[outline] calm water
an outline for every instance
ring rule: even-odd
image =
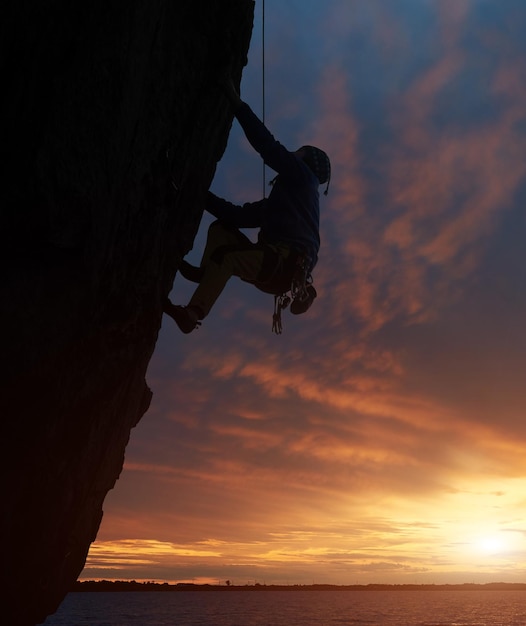
[[[233,591],[226,592],[217,591],[197,592],[154,592],[72,593],[68,595],[57,613],[46,620],[45,626],[332,626],[386,625],[411,626],[526,626],[526,592],[516,591],[362,591],[335,590],[321,591]]]

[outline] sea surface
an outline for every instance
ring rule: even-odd
[[[44,626],[355,626],[360,625],[437,626],[526,626],[526,591],[466,590],[387,590],[356,591],[352,590],[284,590],[252,591],[230,590],[226,591],[123,592],[69,593],[55,615],[48,617]]]

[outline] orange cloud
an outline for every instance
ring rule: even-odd
[[[398,316],[403,316],[411,323],[422,323],[435,317],[439,306],[455,295],[458,284],[476,271],[486,250],[486,243],[509,207],[525,176],[526,164],[520,155],[524,142],[516,131],[517,124],[524,121],[524,87],[519,78],[525,66],[519,60],[513,69],[498,69],[493,79],[496,93],[506,94],[508,101],[497,117],[465,128],[445,125],[437,130],[434,120],[438,99],[465,70],[469,61],[461,40],[473,5],[469,2],[445,2],[438,5],[440,38],[445,53],[415,79],[406,92],[393,91],[385,105],[393,135],[377,162],[378,178],[382,182],[384,207],[370,206],[374,190],[363,174],[365,159],[372,159],[359,139],[363,124],[355,120],[350,99],[352,68],[346,70],[335,65],[324,72],[327,79],[320,88],[321,115],[317,122],[320,138],[329,138],[328,148],[335,164],[335,174],[329,206],[324,208],[324,238],[340,244],[336,252],[325,249],[317,274],[330,290],[322,294],[330,299],[332,326],[341,326],[351,310],[368,332],[380,329]],[[341,281],[335,285],[336,267]],[[379,29],[387,20],[378,19]],[[390,50],[396,45],[392,38]]]

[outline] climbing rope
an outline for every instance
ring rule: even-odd
[[[266,121],[265,116],[266,116],[265,105],[266,98],[265,95],[265,0],[262,0],[262,119],[264,126]],[[262,171],[262,176],[263,198],[267,197],[266,196],[266,168],[265,163],[263,160]]]

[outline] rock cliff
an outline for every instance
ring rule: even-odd
[[[79,574],[101,521],[103,500],[120,475],[130,431],[149,407],[151,393],[144,380],[160,327],[162,298],[168,294],[181,258],[191,248],[202,212],[202,201],[223,152],[232,120],[228,104],[215,82],[219,67],[232,58],[234,78],[239,81],[250,41],[253,13],[253,0],[92,0],[88,2],[19,0],[4,6],[0,31],[3,94],[0,241],[2,264],[0,287],[2,450],[1,486],[2,515],[0,520],[2,621],[10,626],[34,626],[55,610]]]

